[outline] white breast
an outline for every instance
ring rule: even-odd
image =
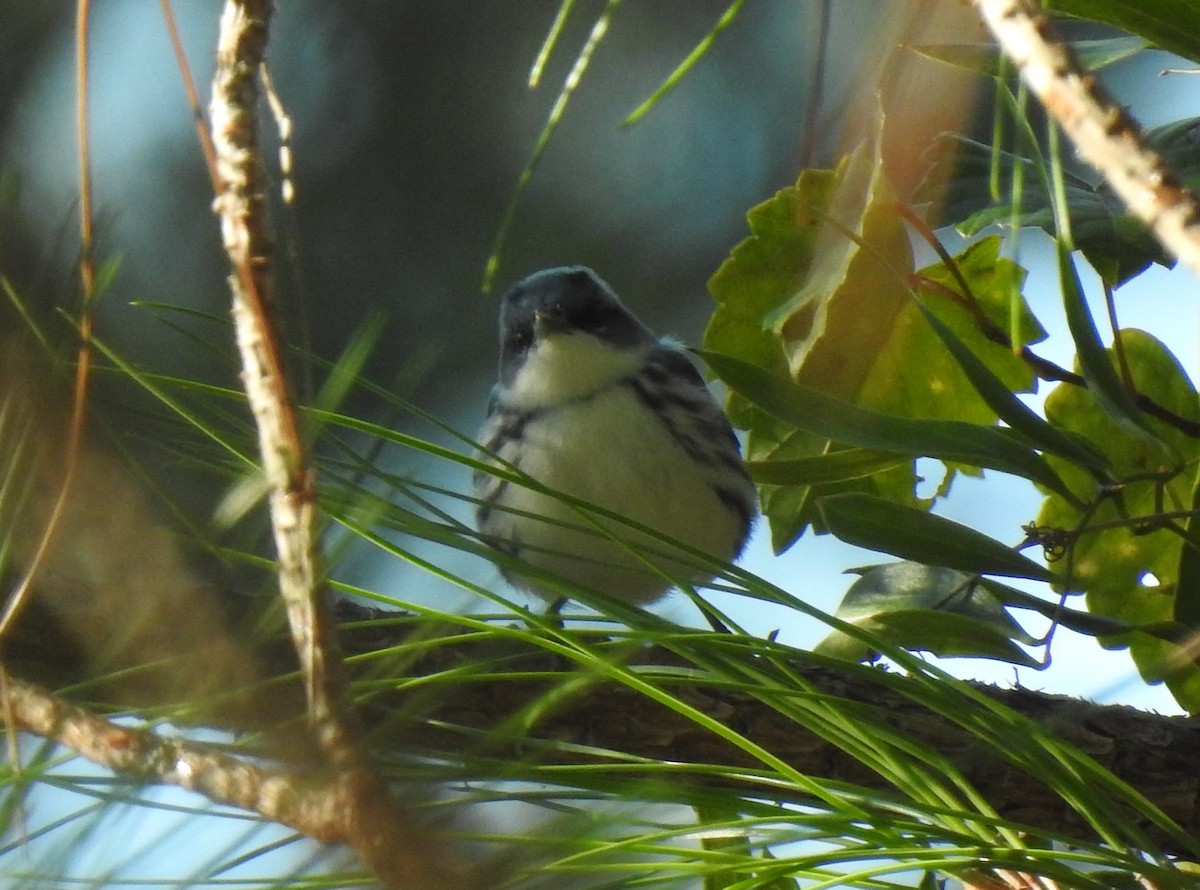
[[[656,416],[645,408],[628,385],[610,385],[595,393],[588,398],[578,398],[527,423],[519,450],[519,469],[551,488],[637,521],[723,561],[733,557],[741,543],[740,520],[723,505],[713,491],[707,469],[691,461]],[[650,602],[674,585],[667,575],[689,582],[707,581],[714,573],[696,558],[611,520],[591,517],[628,544],[628,548],[602,536],[582,513],[556,498],[508,482],[488,518],[485,532],[515,546],[524,559],[546,570],[630,602]],[[556,382],[535,391],[532,387],[516,392],[527,400],[556,398],[586,390],[586,381],[563,379],[563,375],[521,375],[524,379],[550,377]],[[513,581],[551,599],[559,594],[526,578]],[[630,547],[662,570],[650,569]],[[514,461],[516,448],[501,456]],[[532,514],[535,518],[516,515],[509,510]]]
[[[644,358],[643,351],[617,349],[585,334],[564,334],[541,338],[530,351],[517,378],[503,393],[503,403],[518,411],[558,406],[593,394],[636,373]]]

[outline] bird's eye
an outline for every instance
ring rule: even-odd
[[[524,352],[529,346],[532,340],[532,328],[527,325],[516,325],[507,332],[505,339],[504,346],[504,352],[511,354]]]

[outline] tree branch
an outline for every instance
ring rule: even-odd
[[[557,697],[554,709],[538,708],[539,721],[514,727],[511,719],[554,688],[578,677],[577,664],[508,634],[469,633],[431,640],[428,621],[344,601],[338,604],[343,648],[357,657],[350,664],[369,704],[362,713],[373,749],[387,756],[471,762],[482,782],[511,772],[514,762],[531,765],[584,762],[587,750],[675,764],[671,792],[680,801],[714,781],[706,768],[684,777],[687,763],[756,767],[745,752],[639,692],[611,683],[588,684],[586,694]],[[1200,718],[1166,717],[1119,706],[1104,706],[1061,696],[975,685],[976,689],[1083,751],[1143,795],[1193,837],[1200,838]],[[792,669],[801,683],[795,694],[837,698],[945,756],[1003,816],[1052,834],[1094,839],[1086,823],[1039,776],[1010,763],[948,717],[931,712],[905,693],[905,678],[848,665],[843,669],[813,666],[805,652],[796,652]],[[705,684],[703,667],[665,649],[650,646],[639,651],[635,662],[651,674],[663,665],[687,681],[659,683],[688,704],[738,729],[749,741],[804,773],[891,796],[897,789],[857,759],[750,694],[721,683]],[[70,659],[69,638],[56,629],[36,597],[8,652],[25,677],[36,671],[64,687],[84,679],[80,694],[121,709],[167,707],[178,704],[160,684],[98,686],[86,659]],[[168,710],[173,722],[203,721],[204,725],[278,737],[285,687],[268,680],[223,701],[230,713]],[[295,654],[283,638],[247,645],[246,655],[261,664],[264,678],[295,673]],[[1177,837],[1148,824],[1145,833],[1169,852],[1195,857]],[[746,793],[804,801],[800,793],[777,784],[754,785],[747,780]],[[406,647],[408,628],[418,635],[419,646]],[[463,665],[483,665],[464,681]],[[502,662],[503,672],[488,672],[487,663]],[[603,636],[592,634],[589,645],[604,646]],[[46,658],[69,659],[48,669]],[[232,615],[233,625],[251,623]]]
[[[1014,62],[1026,83],[1078,148],[1079,155],[1099,171],[1134,214],[1150,226],[1162,244],[1195,273],[1200,275],[1200,203],[1145,141],[1135,120],[1112,98],[1095,77],[1084,70],[1034,0],[975,0],[976,7],[1008,57]]]
[[[673,791],[683,803],[689,790],[714,782],[710,771],[702,767],[686,777],[682,769],[687,763],[745,767],[747,794],[814,803],[774,782],[755,784],[752,778],[758,760],[639,691],[612,683],[594,684],[584,694],[566,698],[531,727],[511,728],[511,719],[551,689],[577,675],[577,665],[529,644],[464,637],[463,641],[444,640],[414,664],[405,663],[405,676],[428,678],[373,697],[369,721],[375,746],[433,757],[460,750],[504,764],[526,761],[565,763],[589,762],[582,751],[613,752],[618,763],[630,756],[673,765]],[[791,669],[800,680],[794,695],[840,700],[861,717],[864,733],[875,722],[944,756],[1003,817],[1050,834],[1096,841],[1091,828],[1045,778],[1005,759],[1000,720],[990,745],[946,715],[932,712],[905,691],[912,681],[892,673],[847,665],[845,669],[811,664],[806,653],[797,652]],[[1027,718],[1090,757],[1145,796],[1193,838],[1200,838],[1200,718],[1166,717],[1123,706],[1100,705],[1064,696],[970,684],[973,688]],[[641,677],[651,677],[686,704],[739,730],[749,741],[804,774],[846,783],[888,796],[897,788],[856,758],[755,695],[720,682],[704,683],[704,667],[662,647],[648,647],[635,658]],[[1130,812],[1151,841],[1171,853],[1194,858],[1198,847]],[[503,651],[504,677],[481,673],[462,683],[460,666],[495,659]],[[1014,739],[1010,748],[1017,751],[1025,741]]]
[[[463,887],[467,876],[462,867],[451,867],[442,845],[431,845],[427,833],[414,829],[412,813],[391,799],[388,788],[362,744],[362,730],[348,694],[342,657],[320,558],[320,519],[313,473],[300,432],[295,402],[288,384],[271,292],[270,267],[271,246],[258,138],[258,74],[262,69],[272,8],[271,0],[227,0],[221,19],[210,111],[218,190],[214,206],[219,217],[224,245],[234,270],[230,280],[237,340],[243,368],[242,378],[257,427],[264,473],[268,484],[271,521],[278,557],[279,584],[306,692],[308,721],[316,743],[334,774],[325,788],[342,826],[340,836],[355,849],[364,863],[389,887]]]
[[[173,785],[202,794],[212,801],[249,810],[317,839],[333,843],[344,839],[338,836],[337,800],[323,783],[302,780],[297,774],[264,766],[262,760],[250,761],[179,738],[165,738],[152,731],[119,725],[53,695],[49,691],[5,672],[0,676],[11,707],[10,715],[16,727],[55,741],[88,760],[113,771],[151,783]]]
[[[357,736],[353,714],[346,706],[341,661],[319,568],[318,513],[313,477],[299,429],[294,400],[288,386],[270,292],[270,240],[261,178],[256,109],[258,94],[256,78],[264,55],[271,5],[267,0],[228,0],[222,17],[210,112],[220,191],[215,201],[225,248],[235,271],[230,280],[238,345],[243,365],[242,377],[259,434],[259,448],[269,488],[272,525],[278,554],[280,586],[306,686],[310,717],[318,743],[334,763],[356,760]]]

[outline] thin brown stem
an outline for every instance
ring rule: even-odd
[[[90,0],[78,0],[76,10],[76,102],[77,148],[80,181],[79,202],[81,246],[80,271],[82,298],[79,322],[79,340],[71,415],[68,420],[63,473],[57,495],[33,554],[24,573],[7,602],[0,618],[0,642],[4,638],[31,596],[32,584],[49,553],[71,492],[85,433],[85,416],[92,356],[92,305],[95,295],[94,235],[93,198],[90,145],[88,131],[88,26],[90,15]]]
[[[200,103],[198,90],[187,59],[172,8],[169,0],[160,0],[163,15],[177,65],[184,83],[185,90],[194,121],[198,139],[203,153],[214,191],[219,189],[219,181],[217,176],[215,150]]]
[[[968,312],[985,338],[1010,350],[1030,367],[1039,378],[1051,382],[1062,382],[1085,389],[1089,386],[1083,375],[1068,370],[1038,355],[1024,345],[1014,346],[1007,332],[988,317],[982,310],[954,261],[925,223],[904,205],[897,205],[902,216],[913,224],[938,254],[962,291],[957,291],[939,282],[918,275],[916,280],[921,287],[938,292]],[[1145,394],[1138,391],[1130,385],[1130,392],[1135,403],[1143,412],[1193,438],[1200,438],[1200,422],[1180,415],[1161,405]]]

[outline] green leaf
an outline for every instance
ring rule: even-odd
[[[867,449],[934,458],[1003,471],[1027,478],[1070,496],[1065,487],[1041,456],[1003,430],[956,421],[910,420],[867,410],[770,373],[753,365],[717,353],[701,352],[702,358],[728,386],[759,407],[787,423],[830,440]]]
[[[1000,256],[1001,239],[992,236],[970,245],[953,259],[958,277],[940,262],[913,274],[922,303],[1011,391],[1031,392],[1037,383],[1031,367],[1006,345],[990,339],[977,313],[999,328],[1006,327],[1011,305],[1015,304],[1020,321],[1019,338],[1022,345],[1044,339],[1046,333],[1031,314],[1020,293],[1026,272],[1017,264]],[[909,418],[961,420],[989,427],[998,418],[929,323],[907,289],[904,305],[892,320],[886,342],[874,357],[870,372],[853,401],[865,408]],[[959,277],[966,283],[969,297],[962,293]]]
[[[910,458],[892,453],[852,448],[827,453],[813,457],[790,460],[748,461],[746,467],[752,478],[757,484],[782,485],[803,485],[859,479],[909,462]]]
[[[1194,61],[1200,61],[1200,6],[1192,0],[1070,0],[1047,0],[1046,6],[1050,10],[1113,26],[1128,33],[1142,37],[1161,48]]]
[[[1104,457],[1082,440],[1058,430],[1030,409],[981,361],[958,338],[950,328],[925,306],[918,302],[918,306],[927,321],[958,363],[984,400],[1000,418],[1037,448],[1069,458],[1080,464],[1102,470],[1105,465]]]
[[[877,154],[862,145],[837,171],[804,171],[794,188],[784,190],[749,214],[752,236],[737,246],[709,284],[719,305],[706,333],[705,346],[879,414],[933,421],[945,419],[985,427],[995,423],[996,414],[980,396],[911,300],[908,280],[912,277],[910,248]],[[918,478],[912,463],[897,463],[876,473],[806,479],[813,465],[793,464],[770,476],[762,469],[760,496],[777,551],[787,548],[809,524],[821,529],[815,498],[840,491],[862,491],[916,506]],[[730,418],[748,431],[745,456],[758,469],[777,462],[821,460],[853,441],[830,439],[822,429],[783,421],[733,386],[726,404]],[[1012,301],[1019,307],[1022,341],[1031,342],[1046,336],[1019,296],[1025,270],[999,255],[999,238],[989,238],[967,247],[957,261],[984,312],[1006,322]],[[1003,345],[990,341],[966,310],[932,287],[925,298],[952,329],[1011,390],[1032,391],[1035,380],[1030,367]],[[941,265],[921,271],[922,280],[954,283]],[[959,466],[950,467],[939,492],[947,491]],[[890,445],[892,453],[915,454],[914,448]]]
[[[1173,623],[1175,616],[1175,593],[1181,565],[1181,535],[1153,519],[1163,510],[1186,510],[1193,504],[1193,472],[1200,455],[1200,444],[1186,432],[1155,419],[1148,420],[1157,438],[1166,442],[1188,472],[1163,464],[1163,449],[1116,420],[1101,405],[1094,391],[1063,383],[1050,392],[1045,405],[1046,418],[1052,425],[1090,441],[1105,454],[1115,479],[1125,480],[1118,489],[1100,490],[1094,478],[1077,465],[1051,455],[1048,459],[1060,476],[1076,493],[1077,505],[1071,505],[1055,494],[1048,497],[1036,521],[1047,530],[1080,530],[1070,549],[1050,566],[1076,589],[1085,591],[1089,612],[1133,626]],[[1135,389],[1165,409],[1193,423],[1200,417],[1197,394],[1180,362],[1156,338],[1135,329],[1119,332]],[[1132,632],[1103,638],[1107,646],[1128,646],[1143,677],[1150,681],[1165,680],[1182,706],[1200,711],[1200,673],[1189,656],[1159,635]],[[1147,585],[1150,574],[1157,581]]]
[[[957,271],[970,287],[971,296],[979,311],[999,330],[1008,330],[1015,302],[1017,317],[1017,345],[1027,346],[1044,341],[1048,335],[1021,295],[1027,275],[1026,270],[1014,261],[1002,256],[1004,240],[997,234],[973,242],[953,258]],[[1033,376],[1028,366],[1012,355],[1011,343],[999,345],[1000,353],[1009,360],[1006,366],[991,359],[986,348],[999,346],[985,336],[976,320],[970,317],[968,329],[953,323],[953,318],[939,312],[940,317],[1014,390],[1020,384],[1032,388]],[[941,261],[917,271],[918,292],[936,298],[939,292],[926,287],[927,282],[938,283],[965,301],[968,297],[960,292],[961,286],[957,276]]]
[[[836,186],[829,198],[810,267],[800,288],[791,293],[759,322],[775,334],[787,358],[792,378],[840,398],[856,400],[866,380],[893,351],[888,349],[896,330],[893,319],[908,305],[907,277],[913,269],[908,235],[897,212],[881,154],[880,140],[859,145],[839,168]]]
[[[707,284],[717,304],[704,336],[704,347],[770,369],[786,369],[786,361],[779,339],[764,328],[764,318],[797,289],[808,270],[814,255],[822,212],[837,181],[837,173],[825,170],[803,170],[794,186],[782,190],[770,199],[749,210],[747,217],[751,235],[736,246]],[[746,417],[747,406],[734,403],[730,415],[740,426],[753,427],[753,411]]]
[[[736,246],[708,284],[717,305],[705,335],[705,347],[764,368],[786,379],[790,374],[782,340],[764,321],[795,295],[809,274],[826,211],[843,178],[845,165],[837,171],[809,170],[801,172],[794,187],[785,188],[747,214],[751,235]],[[910,460],[868,477],[855,474],[840,481],[827,480],[819,483],[765,484],[759,489],[763,512],[769,520],[774,547],[778,552],[787,548],[811,521],[819,521],[811,497],[818,491],[861,488],[912,500],[915,477]],[[747,430],[746,455],[750,462],[764,465],[781,461],[821,459],[839,449],[821,437],[806,433],[762,410],[733,389],[727,399],[726,410],[735,424]],[[812,465],[779,470],[781,475],[810,472]]]
[[[1184,525],[1184,534],[1181,546],[1173,614],[1174,620],[1194,632],[1200,629],[1200,469],[1193,480],[1190,508],[1191,513]]]
[[[1017,552],[1010,547],[968,527],[944,518],[867,495],[845,494],[825,497],[820,500],[819,507],[831,532],[846,542],[927,565],[939,566],[973,573],[1046,580],[1055,577],[1051,571]]]
[[[1013,641],[1030,644],[1036,641],[1010,615],[993,593],[973,574],[908,562],[872,567],[849,588],[836,614],[840,618],[906,649],[928,651],[943,657],[974,657],[991,658],[1032,667],[1038,663]],[[816,646],[816,652],[859,661],[873,654],[865,642],[842,631],[834,631]]]
[[[1014,219],[1018,225],[1041,228],[1053,237],[1056,229],[1050,200],[1032,159],[952,134],[942,134],[926,155],[930,168],[917,193],[918,200],[934,201],[938,225],[952,225],[967,238],[991,225],[1008,226]],[[1175,262],[1144,225],[1127,213],[1123,203],[1100,182],[1067,172],[1063,178],[1074,243],[1106,282],[1116,287],[1144,271],[1152,262],[1170,268]],[[993,157],[998,155],[1001,171],[999,194],[1012,195],[1014,167],[1021,166],[1024,172],[1019,208],[1004,200],[994,204],[991,199]]]
[[[1066,246],[1059,242],[1057,246],[1061,288],[1065,314],[1077,352],[1078,364],[1097,402],[1112,419],[1133,435],[1143,438],[1152,446],[1162,449],[1165,457],[1165,442],[1156,436],[1143,412],[1138,408],[1128,388],[1117,372],[1112,358],[1101,342],[1093,318],[1085,300],[1074,262]]]

